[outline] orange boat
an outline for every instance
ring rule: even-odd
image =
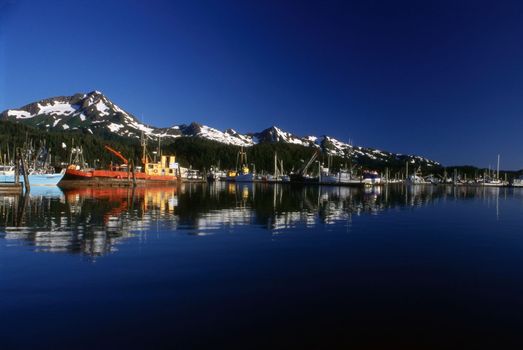
[[[142,158],[143,167],[135,167],[132,163],[130,167],[128,160],[119,152],[108,146],[104,147],[123,161],[122,165],[112,165],[107,169],[82,169],[80,166],[72,164],[68,166],[64,175],[59,185],[63,187],[80,184],[89,185],[117,185],[124,186],[138,184],[147,184],[151,183],[164,184],[176,184],[177,180],[177,164],[173,155],[161,155],[159,162],[151,162],[145,151],[145,146]]]

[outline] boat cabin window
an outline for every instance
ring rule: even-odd
[[[151,169],[153,169],[154,165],[152,164],[148,164],[148,168]]]

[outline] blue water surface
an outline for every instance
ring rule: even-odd
[[[465,188],[440,186],[357,188],[217,184],[213,185],[184,185],[178,188],[57,190],[20,196],[0,196],[0,335],[1,349],[230,348],[444,348],[465,347],[520,348],[523,314],[523,191],[516,189]]]

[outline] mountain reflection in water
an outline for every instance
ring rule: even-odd
[[[183,184],[178,187],[124,188],[88,188],[63,191],[57,188],[37,188],[27,195],[0,195],[0,235],[12,244],[31,244],[37,251],[82,253],[88,255],[101,255],[117,251],[118,243],[125,239],[152,231],[178,231],[185,234],[209,234],[216,230],[251,225],[265,228],[275,235],[296,228],[305,228],[317,225],[332,225],[349,223],[354,215],[376,215],[385,211],[424,206],[436,201],[472,198],[482,198],[488,203],[494,203],[509,190],[496,188],[428,186],[390,186],[370,188],[335,187],[294,187],[287,185],[215,183],[211,185]]]

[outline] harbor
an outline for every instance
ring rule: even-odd
[[[266,349],[270,350],[425,349],[523,349],[523,152],[519,142],[523,125],[523,0],[490,1],[306,1],[144,1],[0,0],[0,316],[0,350]]]
[[[262,170],[257,173],[255,161],[249,162],[244,148],[240,147],[237,154],[235,166],[227,170],[211,165],[202,169],[195,169],[191,165],[184,167],[177,160],[176,155],[163,153],[159,143],[152,153],[148,151],[146,138],[142,135],[140,160],[129,159],[118,150],[106,144],[103,149],[113,157],[107,165],[95,168],[85,159],[83,147],[72,145],[68,163],[52,164],[50,153],[43,146],[38,150],[25,146],[16,150],[18,157],[0,166],[0,192],[12,192],[29,191],[32,186],[58,186],[62,188],[103,187],[176,186],[182,183],[228,182],[233,183],[258,183],[323,186],[362,187],[384,186],[392,184],[403,184],[409,186],[429,186],[448,185],[452,186],[523,187],[523,175],[505,172],[502,177],[500,170],[500,156],[498,155],[496,169],[476,169],[472,177],[466,172],[461,172],[457,169],[438,168],[436,172],[429,173],[413,161],[406,161],[403,168],[391,169],[386,167],[379,170],[356,164],[349,154],[334,166],[332,155],[314,151],[311,157],[298,168],[285,169],[283,160],[278,158],[277,151],[274,154],[272,171]]]

